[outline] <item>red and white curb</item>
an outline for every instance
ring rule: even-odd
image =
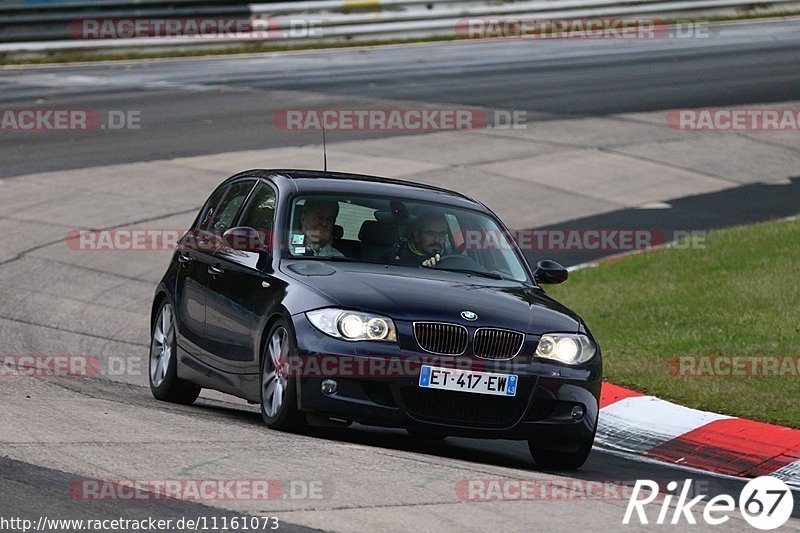
[[[800,430],[692,409],[605,382],[602,387],[600,416],[596,439],[597,446],[644,456],[662,461],[712,472],[746,478],[770,475],[781,479],[790,485],[800,488]]]

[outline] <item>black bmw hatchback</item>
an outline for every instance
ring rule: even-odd
[[[216,389],[260,404],[264,421],[271,428],[296,430],[307,424],[362,424],[403,428],[419,438],[436,439],[454,436],[527,440],[534,460],[544,468],[580,468],[590,453],[598,420],[602,368],[600,348],[580,317],[548,296],[539,285],[566,281],[567,271],[557,263],[542,260],[532,272],[509,231],[485,205],[455,192],[419,184],[368,176],[300,170],[252,170],[230,177],[213,192],[177,247],[167,272],[156,289],[151,318],[150,385],[156,399],[191,404],[203,388]]]

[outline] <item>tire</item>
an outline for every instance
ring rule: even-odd
[[[407,433],[413,438],[417,440],[430,442],[443,441],[448,437],[446,435],[442,435],[426,433],[407,429]]]
[[[165,299],[161,305],[151,328],[151,339],[149,363],[149,381],[152,394],[157,400],[187,405],[192,404],[197,398],[202,388],[177,377],[177,352],[175,318],[174,312],[170,303]]]
[[[295,431],[303,429],[307,426],[305,414],[298,410],[296,379],[287,375],[286,364],[290,355],[296,353],[296,347],[288,326],[283,319],[279,319],[271,328],[263,351],[260,372],[260,394],[262,419],[269,428],[284,431]]]
[[[591,451],[594,438],[582,441],[577,451],[570,452],[566,451],[537,448],[532,440],[528,440],[529,449],[531,454],[537,465],[545,469],[560,470],[578,470],[586,461]]]

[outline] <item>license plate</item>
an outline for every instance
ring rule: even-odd
[[[511,396],[516,396],[518,376],[514,375],[492,373],[452,369],[422,365],[419,383],[420,387],[484,394]]]

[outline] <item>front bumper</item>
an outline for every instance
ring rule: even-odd
[[[375,342],[349,342],[332,338],[315,329],[302,313],[293,317],[299,353],[290,370],[298,385],[298,407],[307,413],[371,425],[403,428],[429,434],[483,438],[533,440],[554,448],[568,448],[578,442],[593,438],[596,427],[602,371],[599,354],[588,364],[577,368],[535,359],[526,354],[527,341],[522,353],[511,361],[491,361],[464,355],[455,357],[437,356],[414,350],[407,342],[402,348],[395,344]],[[519,379],[516,396],[510,397],[423,388],[418,385],[421,364],[518,375]],[[333,378],[338,386],[335,393],[322,393],[322,381]],[[572,413],[575,406],[583,407],[585,415],[576,420]],[[534,337],[530,340],[534,347],[538,339]]]

